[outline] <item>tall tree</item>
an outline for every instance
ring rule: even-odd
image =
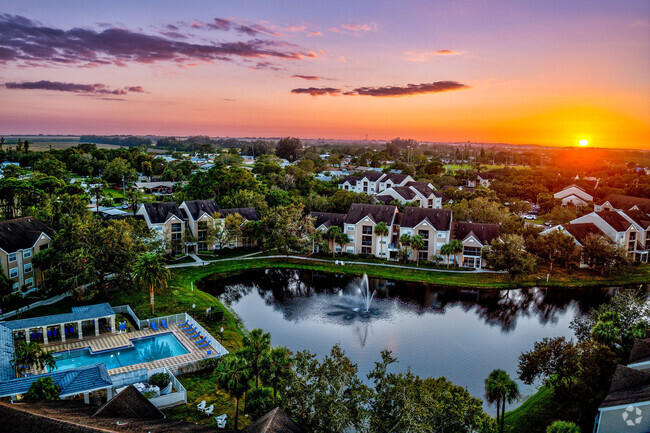
[[[15,348],[14,358],[11,362],[15,369],[19,366],[35,366],[42,369],[46,368],[50,369],[54,369],[56,365],[56,359],[53,355],[53,353],[44,351],[38,343],[32,341],[30,342],[20,342],[16,343]]]
[[[262,361],[271,349],[270,343],[271,339],[270,333],[264,333],[262,329],[253,329],[249,334],[244,336],[242,342],[242,349],[237,353],[241,356],[249,363],[254,380],[255,386],[259,387],[260,370],[261,370]]]
[[[446,256],[447,260],[447,268],[450,264],[449,258],[451,255],[455,255],[463,251],[463,246],[461,241],[457,239],[453,239],[448,243],[442,245],[440,250],[441,254]]]
[[[416,266],[419,266],[419,260],[420,256],[419,252],[424,248],[425,242],[424,238],[420,235],[419,234],[411,237],[411,247],[414,249],[416,257]]]
[[[506,402],[511,403],[520,396],[517,383],[509,377],[509,376],[505,371],[498,369],[492,371],[485,381],[485,396],[488,403],[497,405],[497,421],[498,425],[500,417],[500,432],[503,433],[504,429],[504,422],[505,406]]]
[[[380,237],[380,257],[384,256],[383,255],[383,240],[384,236],[388,236],[389,232],[389,229],[387,224],[386,223],[382,221],[377,224],[374,229],[374,233]]]
[[[273,404],[275,405],[277,398],[277,394],[278,390],[282,384],[287,382],[291,378],[293,362],[290,351],[285,347],[278,347],[270,350],[270,351],[266,356],[262,358],[261,369],[261,376],[264,382],[273,389]]]
[[[152,253],[143,253],[138,259],[134,268],[134,276],[137,283],[148,288],[150,297],[151,314],[154,314],[154,290],[161,290],[166,288],[170,277],[170,273],[159,255]]]
[[[245,359],[234,354],[229,354],[215,367],[214,375],[220,387],[229,393],[230,396],[236,399],[235,426],[236,431],[238,428],[239,400],[250,388],[250,369],[249,365]]]
[[[582,252],[582,258],[585,263],[592,268],[600,271],[601,274],[607,274],[620,267],[629,264],[629,259],[624,247],[612,241],[607,237],[589,234],[583,243]]]
[[[275,151],[276,155],[281,158],[285,159],[291,162],[298,160],[302,154],[302,145],[299,139],[294,137],[285,137],[278,141]]]
[[[500,238],[494,239],[484,254],[486,264],[496,270],[506,270],[511,277],[529,274],[534,271],[536,264],[535,258],[525,251],[525,246],[523,238],[518,235],[505,234]]]

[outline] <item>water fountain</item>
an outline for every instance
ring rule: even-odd
[[[371,304],[375,294],[374,290],[370,294],[369,284],[367,274],[364,274],[361,281],[361,294],[366,313],[369,313]]]
[[[355,292],[359,293],[361,299],[360,303],[358,297],[350,298],[344,298],[345,305],[338,304],[334,306],[339,310],[328,313],[331,316],[342,316],[346,320],[351,320],[358,316],[366,319],[371,317],[371,315],[379,315],[379,310],[376,308],[372,308],[372,302],[375,295],[375,290],[371,292],[367,275],[365,273],[360,282],[355,289]]]

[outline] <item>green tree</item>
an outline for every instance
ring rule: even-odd
[[[7,296],[13,292],[12,281],[8,278],[3,269],[0,263],[0,300],[4,302]]]
[[[449,256],[455,255],[463,251],[463,246],[461,241],[457,239],[453,239],[448,243],[442,245],[440,251],[442,255],[446,256],[447,266],[448,268],[450,264]]]
[[[245,359],[234,354],[229,354],[218,364],[213,373],[220,388],[226,391],[231,397],[236,399],[235,426],[235,430],[238,430],[239,401],[244,394],[250,389],[250,369],[249,365]]]
[[[294,358],[295,374],[293,378],[286,382],[287,386],[284,392],[283,409],[297,420],[299,424],[309,431],[316,433],[342,433],[353,429],[359,431],[364,425],[366,414],[364,407],[368,400],[369,390],[357,376],[358,367],[346,357],[340,346],[336,345],[320,362],[315,355],[305,351],[297,353]]]
[[[249,334],[244,336],[242,340],[242,347],[238,354],[248,362],[254,379],[255,387],[259,387],[259,381],[262,362],[265,356],[267,355],[271,348],[271,338],[270,333],[264,333],[262,329],[253,329]]]
[[[52,377],[42,377],[33,382],[25,395],[25,399],[30,400],[59,400],[60,387],[54,383]]]
[[[341,254],[343,254],[346,245],[350,242],[350,238],[347,234],[340,230],[336,233],[335,243],[339,246],[341,250]]]
[[[554,262],[557,260],[562,260],[565,264],[572,260],[575,256],[577,248],[573,237],[570,235],[559,230],[554,230],[538,237],[535,250],[538,255],[546,260],[550,265],[550,271],[552,271]]]
[[[134,278],[139,285],[146,287],[149,291],[151,314],[154,314],[154,290],[162,290],[166,288],[171,274],[158,254],[150,253],[143,253],[138,259],[134,267]]]
[[[374,231],[375,234],[380,237],[380,257],[383,257],[383,238],[389,234],[389,229],[388,225],[384,222],[380,222],[375,226]]]
[[[285,137],[278,141],[275,150],[276,155],[280,158],[282,158],[292,162],[296,161],[300,159],[302,155],[302,145],[299,139],[294,137]]]
[[[263,240],[263,247],[266,251],[276,249],[282,253],[296,252],[301,253],[308,253],[311,249],[312,237],[314,232],[313,221],[311,217],[303,215],[303,207],[300,205],[279,206],[272,212],[268,212],[262,216],[260,223],[260,229]]]
[[[328,240],[328,245],[332,245],[331,249],[333,257],[335,257],[335,244],[342,234],[342,230],[337,226],[330,226],[322,235],[323,239]],[[343,249],[340,251],[343,252]]]
[[[278,347],[270,350],[268,354],[262,358],[261,367],[261,376],[264,382],[272,388],[273,392],[273,404],[276,404],[278,390],[282,384],[285,384],[292,376],[292,371],[293,361],[290,350],[285,347]]]
[[[137,172],[126,159],[120,158],[119,157],[114,159],[106,165],[105,169],[102,175],[103,179],[114,184],[121,184],[123,177],[125,182],[131,182],[137,180]]]
[[[496,270],[506,270],[511,277],[530,274],[534,271],[536,264],[534,257],[525,251],[525,246],[523,238],[519,235],[505,234],[500,238],[494,239],[483,255],[488,266]]]
[[[16,343],[15,347],[14,358],[11,362],[14,367],[21,366],[35,366],[42,369],[47,368],[51,370],[55,368],[56,364],[56,359],[53,355],[53,353],[44,351],[38,343],[32,341],[28,343],[20,341]]]
[[[520,396],[517,384],[505,371],[498,369],[492,371],[485,381],[485,396],[488,403],[492,404],[496,404],[497,410],[497,425],[500,419],[500,432],[503,433],[504,429],[505,409],[505,403],[512,403]]]
[[[546,433],[580,433],[581,431],[579,427],[575,423],[571,422],[563,421],[556,421],[546,428]]]
[[[425,244],[424,238],[420,235],[419,234],[411,237],[410,244],[413,249],[414,249],[416,257],[416,266],[419,266],[419,260],[420,256],[419,251],[423,249]]]
[[[628,264],[630,260],[623,246],[617,244],[604,236],[589,234],[583,243],[582,250],[582,260],[589,266],[594,269],[599,270],[602,275],[605,275]]]
[[[398,252],[398,257],[401,262],[406,262],[409,258],[409,249],[411,245],[412,240],[412,236],[408,234],[402,234],[399,239],[400,248]]]

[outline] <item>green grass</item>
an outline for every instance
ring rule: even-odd
[[[120,191],[116,190],[112,188],[104,188],[103,191],[106,196],[112,198],[124,198],[124,194]]]
[[[521,433],[544,433],[549,425],[558,420],[566,420],[569,415],[566,407],[552,398],[554,394],[552,390],[542,386],[537,392],[518,407],[510,412],[506,412],[504,426],[504,432]]]

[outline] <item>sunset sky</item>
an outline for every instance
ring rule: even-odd
[[[135,134],[236,136],[298,136],[304,138],[390,139],[398,136],[427,141],[469,141],[574,146],[581,138],[598,147],[650,148],[650,0],[495,1],[487,0],[432,1],[200,1],[51,1],[3,0],[0,13],[0,134],[54,133],[59,134]]]

